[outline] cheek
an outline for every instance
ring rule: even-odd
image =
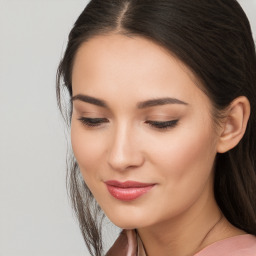
[[[158,156],[162,163],[167,166],[171,166],[171,173],[172,171],[179,176],[188,173],[192,169],[196,168],[198,172],[205,166],[209,166],[209,162],[214,154],[213,149],[209,142],[211,140],[210,136],[203,136],[206,134],[200,134],[200,136],[195,135],[189,136],[192,134],[186,134],[181,137],[173,139],[169,144],[166,151],[161,155]]]
[[[90,183],[91,176],[97,176],[97,169],[99,168],[99,164],[102,163],[102,153],[104,144],[97,134],[93,135],[90,133],[90,137],[80,123],[72,122],[71,129],[71,140],[73,152],[86,183]]]
[[[163,180],[163,183],[171,189],[173,193],[182,193],[192,186],[199,189],[211,174],[216,154],[216,144],[213,130],[210,126],[202,125],[201,129],[194,129],[191,127],[178,130],[168,137],[162,140],[154,141],[154,149],[151,145],[152,157],[152,162],[158,167],[158,171]]]
[[[159,195],[156,195],[155,202],[157,202],[154,207],[159,209],[159,211],[155,211],[155,218],[161,217],[164,220],[178,215],[190,208],[200,197],[203,201],[212,191],[212,173],[214,161],[216,153],[215,150],[213,133],[205,128],[205,130],[197,131],[191,129],[181,131],[179,135],[171,136],[167,139],[160,141],[154,143],[154,148],[149,149],[152,153],[152,161],[157,171],[161,186],[159,188]]]

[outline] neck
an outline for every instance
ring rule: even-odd
[[[201,198],[183,214],[157,224],[149,227],[138,229],[138,232],[143,243],[148,256],[161,255],[189,256],[193,255],[205,247],[219,240],[236,235],[241,234],[242,232],[233,227],[225,218],[220,211],[212,193],[202,193]]]

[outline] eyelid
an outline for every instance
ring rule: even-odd
[[[173,128],[177,125],[179,120],[178,119],[174,119],[174,120],[163,121],[159,121],[149,120],[145,121],[146,124],[148,124],[154,128],[162,130],[165,129],[169,129]]]
[[[105,123],[107,123],[110,121],[106,118],[93,118],[83,117],[79,117],[78,120],[81,121],[82,124],[88,127],[97,127]]]
[[[176,119],[178,119],[179,116],[181,116],[181,113],[176,111],[175,112],[173,111],[170,113],[163,113],[163,111],[161,111],[157,110],[152,113],[146,113],[145,116],[146,120],[164,121],[168,121]]]
[[[144,122],[154,128],[160,130],[165,130],[173,128],[177,125],[179,120],[178,119],[175,119],[166,121],[148,120]],[[79,117],[78,120],[85,126],[89,128],[99,127],[105,123],[107,123],[110,121],[106,118],[95,118],[83,117]]]

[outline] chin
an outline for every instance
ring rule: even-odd
[[[113,224],[122,229],[127,229],[129,230],[134,229],[141,228],[141,222],[140,224],[135,221],[131,221],[128,217],[126,220],[121,219],[123,220],[117,219],[119,220],[114,219],[112,220],[110,219]]]
[[[112,210],[110,214],[106,213],[105,213],[108,218],[113,224],[122,229],[135,229],[144,227],[149,225],[145,217],[147,215],[140,213],[137,212],[137,213],[130,211],[126,210],[128,211],[124,211],[124,213],[120,214],[115,213]]]

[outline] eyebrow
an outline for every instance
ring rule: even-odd
[[[166,98],[153,99],[138,103],[137,106],[140,109],[151,107],[162,105],[173,104],[178,104],[187,105],[189,104],[185,102],[175,98],[165,97]]]
[[[176,104],[187,105],[189,104],[176,98],[165,97],[165,98],[152,99],[138,103],[137,106],[138,109],[142,109],[151,107],[164,105],[171,104]],[[74,96],[71,99],[72,102],[76,100],[82,101],[88,103],[102,107],[107,108],[109,108],[107,104],[104,100],[98,99],[87,95],[79,94]]]
[[[89,96],[80,94],[73,96],[71,99],[72,102],[76,100],[78,100],[88,103],[102,107],[107,108],[108,108],[108,106],[105,101]]]

